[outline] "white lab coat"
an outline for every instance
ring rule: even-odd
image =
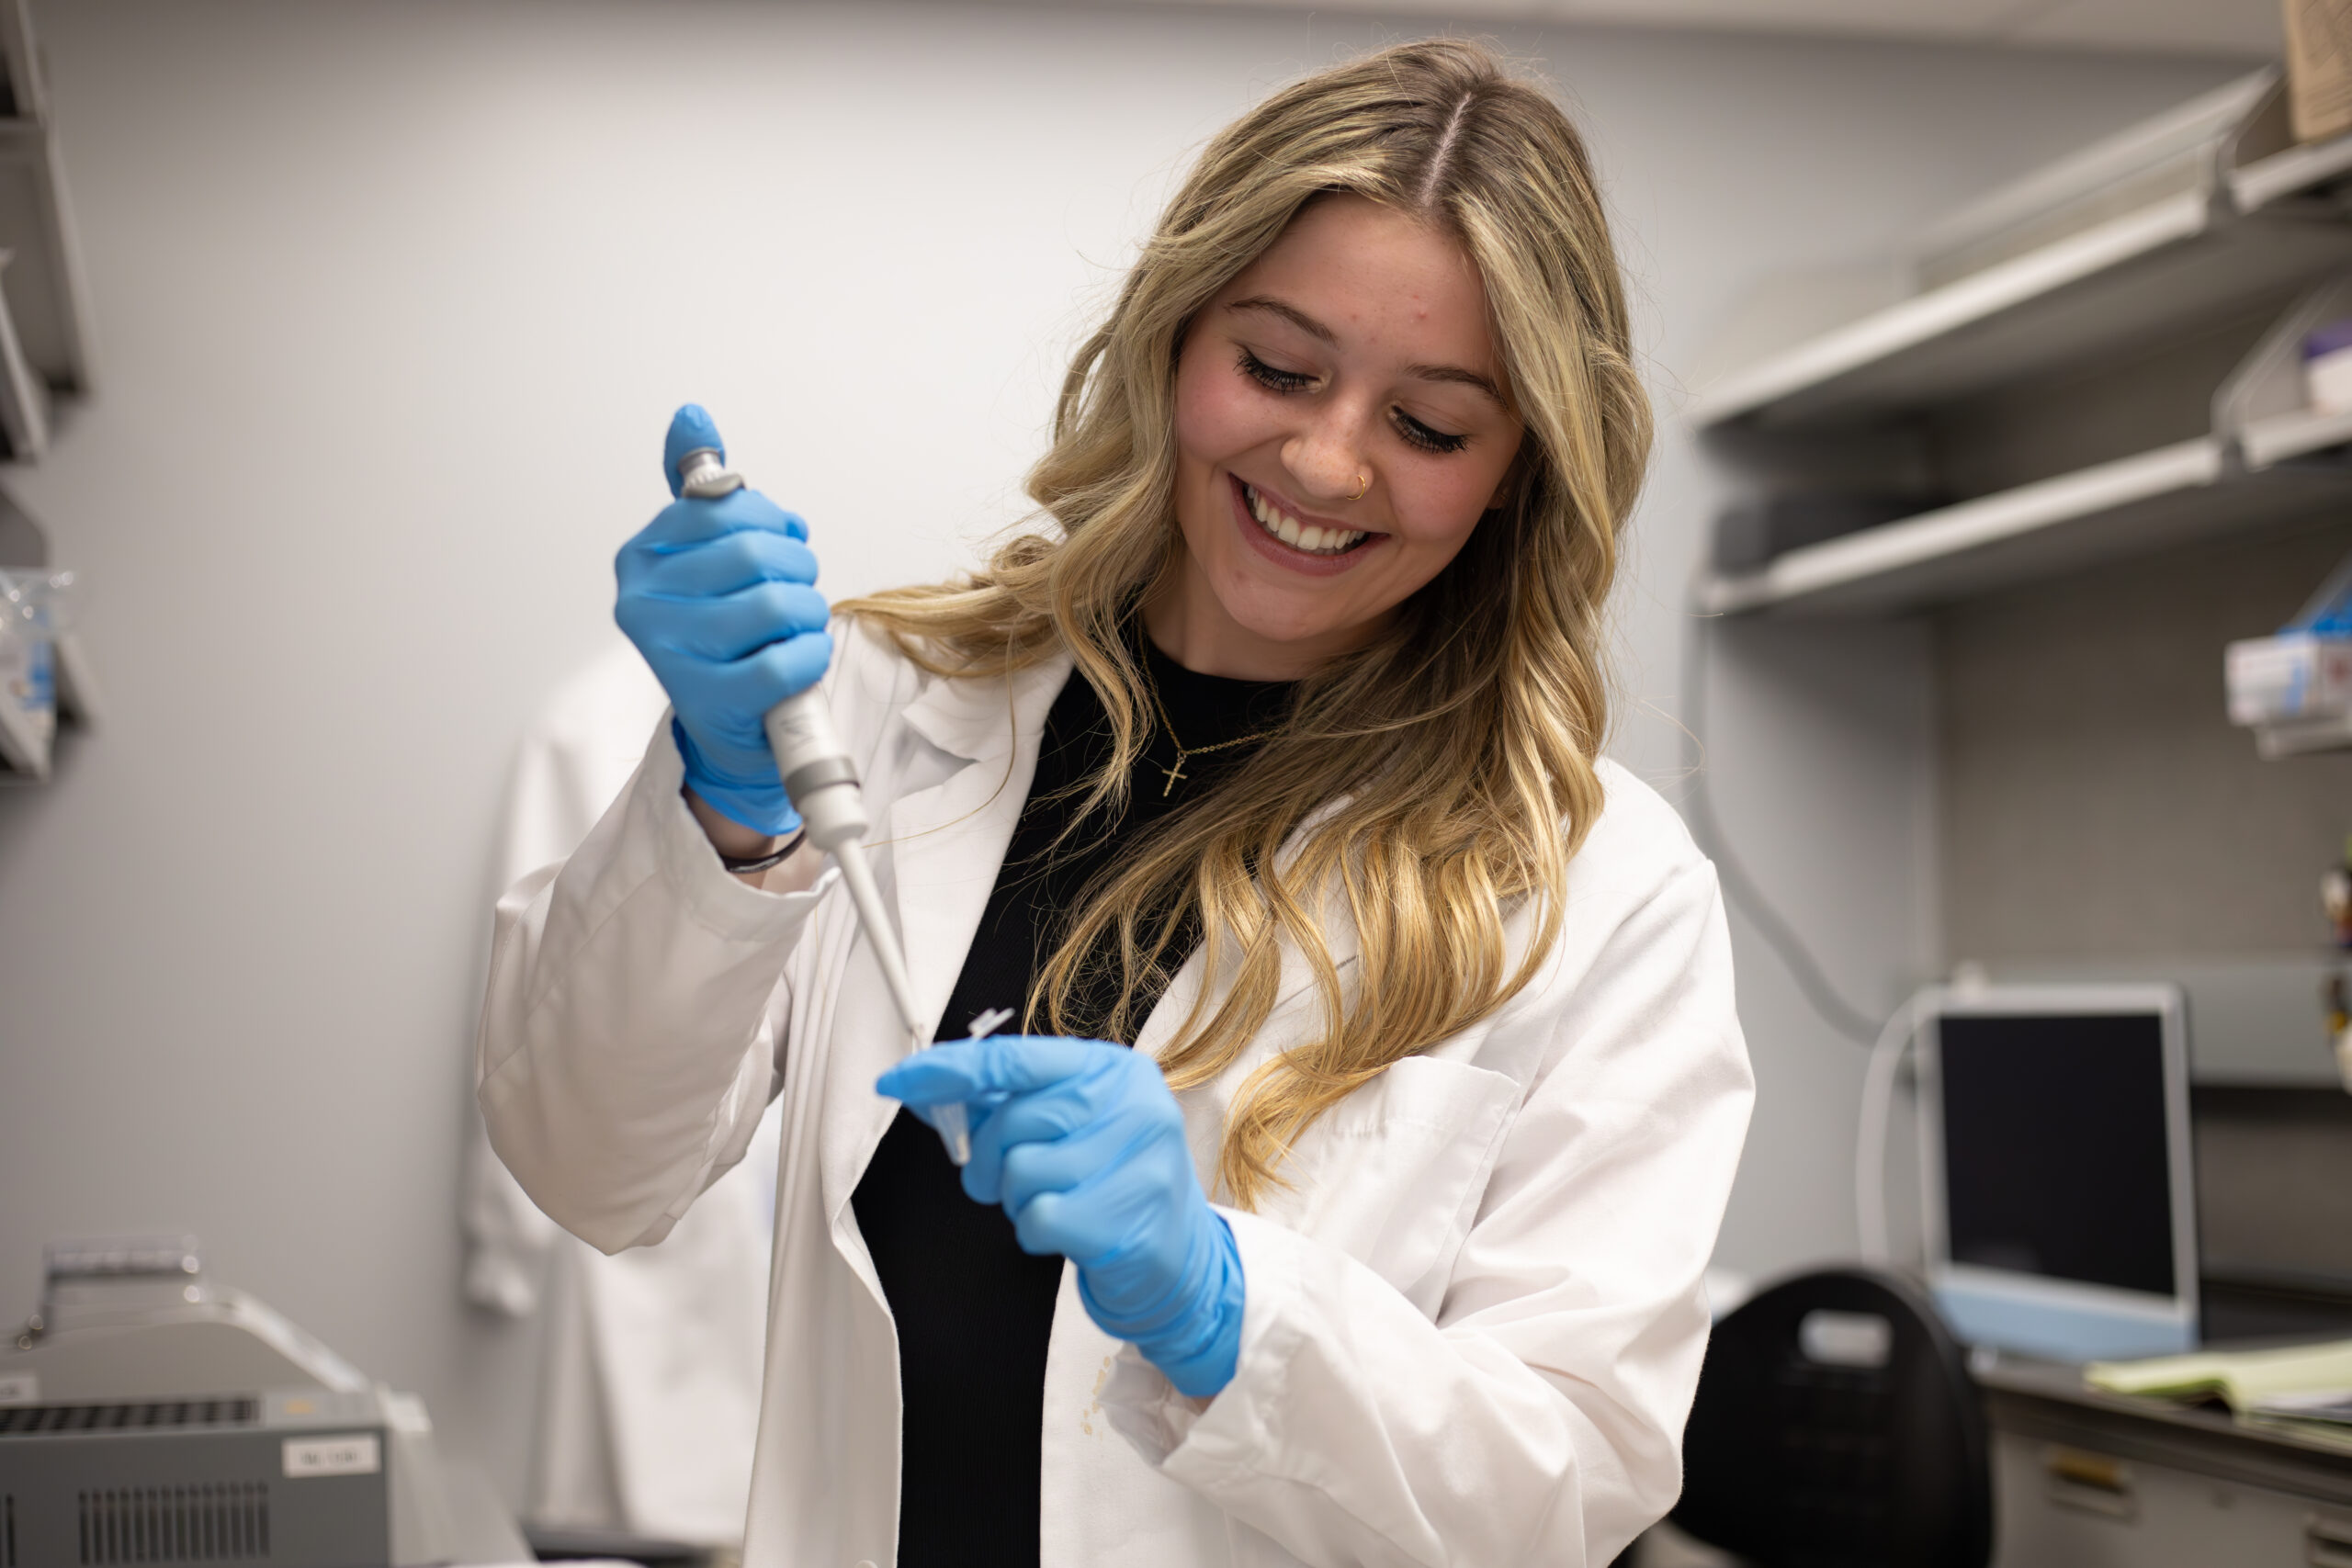
[[[756,1430],[775,1169],[775,1118],[769,1118],[745,1163],[723,1177],[661,1245],[610,1258],[561,1233],[524,1193],[476,1128],[464,1180],[467,1296],[479,1305],[518,1318],[543,1311],[548,1317],[526,1516],[540,1526],[615,1529],[699,1545],[731,1547],[741,1540]],[[496,888],[569,856],[627,785],[666,698],[635,648],[616,645],[561,685],[523,737],[505,803],[494,872]]]
[[[1322,1118],[1295,1145],[1283,1190],[1230,1220],[1248,1284],[1237,1374],[1202,1407],[1086,1317],[1067,1268],[1049,1345],[1042,1442],[1042,1562],[1048,1568],[1216,1564],[1603,1564],[1670,1505],[1679,1486],[1679,1440],[1704,1346],[1702,1279],[1753,1099],[1715,877],[1668,807],[1620,767],[1603,764],[1607,806],[1569,872],[1564,929],[1532,985],[1486,1021],[1387,1071]],[[754,1568],[891,1562],[899,1503],[899,1404],[894,1330],[850,1198],[897,1108],[872,1089],[904,1038],[846,897],[831,874],[807,893],[772,896],[726,876],[681,799],[682,762],[660,728],[635,782],[566,865],[524,879],[501,900],[481,1035],[481,1103],[499,1152],[549,1215],[610,1251],[659,1240],[742,1151],[763,1105],[780,1095],[784,1113],[765,1384],[745,1557]],[[1062,659],[1004,681],[933,679],[858,628],[843,628],[827,690],[877,818],[878,877],[901,922],[920,1004],[934,1017],[946,1003],[1026,796],[1046,714],[1070,668]],[[1270,1021],[1227,1073],[1182,1097],[1204,1179],[1231,1095],[1254,1066],[1307,1036],[1318,1008],[1305,961],[1291,953]],[[1195,953],[1145,1024],[1137,1049],[1161,1051],[1207,977]],[[1327,935],[1346,976],[1357,954],[1344,918]]]

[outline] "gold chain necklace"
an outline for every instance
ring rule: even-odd
[[[1275,732],[1268,730],[1205,746],[1187,748],[1181,742],[1146,660],[1141,668],[1157,716],[1178,753],[1174,767],[1159,769],[1166,776],[1162,797],[1170,795],[1175,783],[1189,776],[1182,770],[1187,760],[1192,756],[1208,754],[1265,739]]]

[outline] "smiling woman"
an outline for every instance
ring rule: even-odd
[[[1633,372],[1622,281],[1581,139],[1552,99],[1474,45],[1438,42],[1385,51],[1281,91],[1216,140],[1170,206],[1110,319],[1080,350],[1066,383],[1055,446],[1030,485],[1064,535],[1017,538],[970,582],[897,591],[841,605],[926,670],[958,679],[1069,655],[1101,694],[1113,743],[1084,784],[1089,813],[1118,811],[1156,716],[1130,630],[1138,618],[1157,649],[1201,674],[1296,682],[1288,717],[1254,754],[1097,882],[1030,988],[1030,1015],[1062,1030],[1131,1029],[1196,942],[1210,971],[1236,974],[1230,993],[1199,996],[1161,1062],[1179,1089],[1216,1079],[1259,1035],[1287,953],[1314,975],[1326,1024],[1316,1043],[1261,1064],[1224,1129],[1221,1187],[1247,1203],[1274,1177],[1284,1149],[1323,1112],[1390,1066],[1485,1018],[1525,985],[1552,949],[1564,871],[1603,806],[1595,765],[1608,719],[1600,614],[1651,440],[1648,400]],[[1123,984],[1108,1019],[1089,1021],[1062,1004],[1088,968],[1114,967]],[[1335,897],[1370,959],[1343,995],[1324,915]],[[1522,941],[1504,930],[1515,913],[1533,922]]]
[[[1228,675],[1294,680],[1373,639],[1400,604],[1453,560],[1482,517],[1497,509],[1521,442],[1522,424],[1502,398],[1484,286],[1458,243],[1420,218],[1351,194],[1317,199],[1195,319],[1184,340],[1175,387],[1176,512],[1185,547],[1181,575],[1145,606],[1154,641],[1190,667]]]
[[[1553,100],[1476,45],[1431,41],[1374,53],[1283,89],[1210,143],[1067,378],[1050,449],[1029,478],[1043,517],[967,578],[823,607],[805,525],[754,492],[675,502],[621,552],[618,614],[674,702],[630,790],[572,860],[503,900],[482,1035],[482,1102],[498,1152],[548,1213],[607,1250],[653,1241],[741,1147],[765,1100],[785,1101],[767,1377],[746,1563],[1052,1564],[1603,1564],[1669,1506],[1707,1323],[1701,1284],[1752,1098],[1713,873],[1658,797],[1599,755],[1608,721],[1601,614],[1650,439],[1614,256],[1580,138]],[[947,1043],[911,1055],[866,941],[809,851],[762,731],[762,716],[819,676],[884,834],[875,863],[904,929],[917,1000],[945,1035],[1009,1004],[1034,1032]],[[971,1127],[960,1171],[926,1123],[954,1107]],[[673,453],[718,438],[694,409],[673,428]]]

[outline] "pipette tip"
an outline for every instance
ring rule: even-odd
[[[962,1102],[956,1102],[935,1107],[933,1113],[936,1128],[951,1161],[959,1168],[967,1165],[971,1157],[971,1144],[967,1108]]]
[[[935,1125],[952,1162],[959,1168],[968,1164],[972,1155],[967,1106],[959,1102],[939,1107],[934,1111]],[[985,1011],[972,1021],[967,1032],[967,1038],[978,1040],[989,1034],[1013,1017],[1012,1009],[993,1009]]]

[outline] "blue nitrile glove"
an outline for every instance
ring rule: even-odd
[[[1098,1041],[1046,1037],[1000,1036],[940,1045],[906,1057],[880,1077],[877,1090],[922,1112],[944,1103],[966,1102],[973,1118],[972,1157],[961,1173],[965,1190],[978,1201],[1000,1203],[1012,1219],[1020,1247],[1033,1255],[1061,1254],[1077,1265],[1082,1303],[1096,1323],[1113,1336],[1133,1342],[1188,1397],[1212,1397],[1233,1378],[1239,1347],[1245,1293],[1241,1260],[1228,1224],[1207,1203],[1193,1165],[1181,1111],[1156,1062],[1129,1049]]]
[[[820,681],[832,655],[826,602],[812,587],[819,572],[802,521],[747,487],[717,500],[675,499],[620,550],[616,561],[618,592],[615,619],[645,657],[671,700],[686,784],[715,809],[745,827],[780,837],[797,831],[800,820],[783,787],[762,722],[769,708]],[[724,450],[714,423],[700,405],[687,404],[674,414],[665,441],[664,473],[673,498],[681,490],[679,458],[699,447]]]

